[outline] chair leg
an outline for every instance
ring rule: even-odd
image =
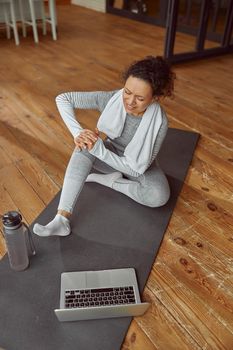
[[[11,1],[10,4],[11,19],[12,23],[13,29],[15,40],[16,45],[19,45],[19,39],[17,25],[16,21],[15,10],[13,1]]]
[[[23,7],[22,0],[19,0],[19,9],[20,17],[22,25],[22,29],[23,37],[26,37],[27,35],[26,27],[25,22],[24,12]]]
[[[52,34],[53,40],[57,40],[56,25],[57,20],[56,19],[56,14],[55,1],[53,0],[49,0],[49,15],[51,20],[51,24]]]
[[[34,4],[33,0],[29,0],[30,11],[32,24],[33,30],[34,39],[35,43],[38,43],[39,42],[37,28],[36,20],[35,15],[35,11]]]

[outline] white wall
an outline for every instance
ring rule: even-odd
[[[106,1],[104,0],[72,0],[71,3],[77,5],[92,9],[98,11],[102,12],[106,12]]]

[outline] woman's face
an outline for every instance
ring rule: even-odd
[[[149,83],[141,79],[131,76],[126,80],[126,82],[124,87],[123,96],[123,101],[126,112],[132,115],[136,116],[140,116],[144,113],[147,108],[153,101],[153,94],[152,89]]]

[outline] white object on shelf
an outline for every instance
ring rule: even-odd
[[[106,12],[106,1],[104,0],[72,0],[72,4],[78,5],[81,6],[92,9],[98,11],[102,12]]]

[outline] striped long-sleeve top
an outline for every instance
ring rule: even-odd
[[[77,137],[83,129],[82,127],[76,118],[75,109],[95,109],[102,112],[110,99],[116,91],[111,91],[107,92],[103,91],[98,91],[96,92],[69,92],[60,94],[56,98],[56,103],[61,116],[66,125],[73,136],[73,137]],[[135,117],[127,114],[124,127],[121,136],[113,140],[110,140],[119,151],[120,156],[106,148],[101,138],[98,139],[93,147],[89,152],[113,168],[127,175],[137,177],[141,175],[141,174],[135,171],[128,165],[124,156],[124,150],[134,135],[143,117]],[[153,149],[152,156],[147,167],[148,168],[155,159],[159,151],[166,134],[168,126],[168,122],[165,113],[162,113],[162,122]]]

